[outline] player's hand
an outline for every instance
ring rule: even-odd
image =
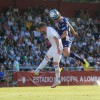
[[[77,32],[76,31],[73,35],[78,38],[80,38]]]
[[[62,52],[58,47],[58,54],[60,55]]]

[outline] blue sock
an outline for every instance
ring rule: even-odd
[[[81,58],[76,54],[72,52],[70,53],[70,57],[71,57],[82,62],[84,64],[85,64],[84,59]]]

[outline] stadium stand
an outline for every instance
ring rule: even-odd
[[[8,12],[1,12],[0,15],[0,61],[1,63],[0,68],[1,72],[3,70],[10,70],[19,71],[16,69],[23,70],[32,70],[33,68],[35,69],[40,63],[44,57],[45,54],[50,45],[49,41],[45,39],[46,37],[46,35],[45,34],[41,34],[36,28],[37,24],[42,21],[46,22],[49,26],[52,26],[53,24],[52,20],[49,17],[48,12],[49,14],[49,10],[48,8],[42,9],[44,8],[35,8],[29,7],[23,11],[24,12],[20,14],[18,8],[16,8],[8,7],[10,8],[6,11]],[[72,38],[73,44],[72,51],[73,49],[75,53],[76,52],[81,56],[89,61],[90,65],[93,69],[96,69],[96,71],[100,69],[100,23],[100,17],[99,13],[95,18],[91,18],[90,19],[89,14],[87,9],[81,9],[80,11],[76,12],[76,14],[74,18],[68,18],[70,22],[75,29],[79,34],[81,38],[78,40],[73,37]],[[65,69],[66,70],[79,70],[79,71],[83,70],[83,67],[81,66],[79,61],[76,61],[69,57],[66,58],[62,57],[61,64]],[[49,65],[46,70],[53,70],[52,63],[52,59],[51,61],[47,66]],[[14,63],[17,63],[17,67],[16,65],[14,69]]]

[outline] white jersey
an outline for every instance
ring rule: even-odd
[[[57,37],[59,40],[59,48],[63,49],[61,48],[63,48],[62,42],[59,35],[55,29],[51,27],[47,27],[47,31],[46,34],[47,32],[47,37],[49,40],[52,46],[57,46],[56,43],[54,39],[54,37]]]

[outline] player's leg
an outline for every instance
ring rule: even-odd
[[[62,41],[63,47],[64,47],[63,52],[64,56],[66,57],[70,55],[70,52],[71,42],[67,41]]]
[[[71,57],[75,59],[80,61],[82,65],[85,69],[88,69],[89,65],[89,63],[84,59],[77,55],[76,53],[72,52],[70,53],[70,57]]]
[[[53,59],[53,63],[55,70],[55,76],[56,78],[54,83],[51,87],[53,88],[61,84],[60,77],[60,70],[59,63],[61,59],[61,55],[63,54],[60,55],[56,53],[58,52],[54,52]],[[57,51],[57,50],[56,49],[56,51]]]
[[[64,49],[63,53],[65,57],[69,56],[75,59],[81,61],[84,65],[85,63],[84,59],[83,59],[76,54],[77,53],[71,52],[70,51],[70,47],[64,47]]]
[[[80,61],[82,65],[85,69],[88,69],[89,65],[89,63],[84,59],[77,55],[76,53],[72,52],[70,53],[70,57],[71,57],[75,59]]]
[[[55,74],[55,78],[56,76],[54,84],[50,87],[52,88],[56,88],[55,87],[61,84],[60,77],[60,71],[59,64],[56,63],[58,62],[54,62]]]
[[[66,58],[67,57],[70,55],[70,49],[71,43],[67,41],[62,41],[63,47],[63,54]],[[63,70],[63,67],[60,66],[60,72],[64,71]]]
[[[48,56],[45,56],[44,60],[41,62],[39,66],[34,72],[35,75],[38,75],[41,69],[43,69],[47,64],[49,60]]]
[[[59,62],[54,62],[53,64],[55,69],[56,81],[60,81],[60,71]]]
[[[75,59],[80,61],[84,64],[85,64],[84,59],[83,59],[76,54],[77,53],[71,52],[69,56]]]
[[[64,49],[63,53],[65,57],[69,56],[75,59],[80,61],[82,63],[83,67],[85,67],[87,69],[89,65],[89,63],[84,59],[79,56],[75,53],[74,52],[70,52],[70,48],[72,43],[69,41],[65,41],[67,42],[62,42],[64,47]]]
[[[41,69],[43,69],[47,64],[49,60],[50,62],[50,60],[52,57],[52,46],[47,53],[44,59],[40,64],[39,66],[34,72],[35,75],[38,75]]]
[[[63,53],[65,57],[68,57],[70,54],[70,47],[64,47]]]

